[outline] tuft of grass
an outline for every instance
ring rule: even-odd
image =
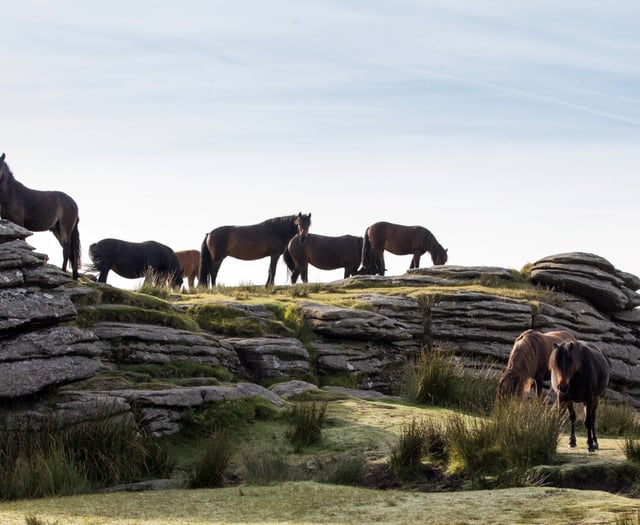
[[[640,463],[640,440],[629,438],[627,438],[622,445],[625,456],[629,461],[636,463]]]
[[[327,401],[312,402],[295,402],[292,407],[288,410],[285,416],[287,423],[287,428],[285,432],[285,436],[288,441],[293,447],[294,451],[298,452],[303,448],[319,442],[321,437],[322,428],[325,422],[326,417]]]
[[[551,462],[555,459],[563,419],[551,404],[539,399],[530,400],[512,400],[496,404],[489,417],[471,419],[458,414],[451,416],[446,427],[451,456],[450,469],[462,472],[474,479],[499,475],[509,471],[523,473],[532,466]]]
[[[233,452],[231,441],[223,430],[212,434],[206,441],[203,453],[200,459],[195,466],[189,478],[189,488],[215,488],[224,486],[226,483],[225,475],[228,469]]]
[[[408,424],[403,426],[400,431],[397,442],[391,451],[390,458],[390,466],[392,470],[400,479],[407,480],[414,479],[419,476],[422,464],[422,459],[427,448],[427,430],[424,422],[418,422],[414,419]]]
[[[455,356],[438,349],[431,351],[423,351],[416,363],[408,364],[406,371],[406,390],[408,399],[414,403],[462,409],[477,413],[486,414],[491,410],[494,401],[497,384],[493,371],[489,368],[472,373],[464,369],[461,363],[457,362]]]
[[[616,403],[606,400],[598,403],[597,414],[597,430],[599,434],[610,436],[619,436],[640,437],[640,417],[635,409],[630,404]]]
[[[315,478],[319,483],[327,483],[341,485],[350,485],[357,486],[362,482],[364,469],[366,461],[362,454],[345,454],[336,458],[331,462],[323,464]]]
[[[250,485],[263,485],[292,480],[293,478],[290,464],[285,453],[278,449],[272,448],[259,447],[245,450],[242,456],[243,477],[245,482]]]

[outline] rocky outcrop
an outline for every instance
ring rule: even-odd
[[[0,429],[39,424],[53,411],[60,420],[76,422],[102,417],[139,417],[154,434],[176,433],[186,408],[258,395],[281,407],[284,399],[320,384],[335,383],[388,394],[399,392],[407,363],[425,349],[442,348],[454,353],[471,366],[483,361],[504,367],[515,338],[526,329],[568,329],[580,338],[597,343],[613,363],[609,395],[640,407],[640,311],[639,278],[616,269],[603,258],[588,254],[563,254],[545,258],[532,265],[531,282],[556,292],[537,295],[536,299],[514,298],[490,292],[492,283],[523,287],[523,278],[517,272],[500,268],[448,266],[418,269],[401,276],[357,276],[332,284],[349,294],[344,302],[328,304],[302,299],[294,304],[306,332],[303,338],[277,319],[273,309],[237,301],[216,303],[214,308],[198,305],[178,309],[165,303],[164,309],[189,317],[190,323],[175,325],[157,320],[142,323],[104,320],[103,313],[111,308],[115,318],[132,308],[109,299],[108,304],[91,305],[93,295],[107,295],[111,287],[76,283],[66,273],[46,264],[46,256],[38,254],[25,242],[30,232],[0,220],[0,402],[4,407]],[[150,385],[132,387],[128,379],[146,375],[144,369],[178,364],[200,366],[207,370],[225,370],[225,384],[215,377],[191,378],[177,382],[150,381]],[[233,332],[215,328],[223,311],[238,321]],[[126,380],[110,384],[109,377],[124,370]],[[195,325],[194,319],[202,320],[203,330],[176,328]],[[471,284],[486,285],[480,294]],[[87,315],[78,323],[78,311]],[[371,284],[376,293],[365,290]]]

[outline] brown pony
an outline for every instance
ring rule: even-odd
[[[429,251],[434,265],[444,265],[448,257],[447,250],[442,247],[431,232],[422,226],[406,226],[384,222],[376,222],[367,228],[364,238],[361,260],[361,268],[357,273],[364,274],[375,274],[384,275],[385,271],[384,252],[386,250],[397,255],[414,255],[409,269],[418,268],[422,254]]]
[[[587,444],[589,453],[598,450],[598,444],[595,429],[596,411],[599,397],[603,395],[608,385],[610,372],[610,363],[604,354],[593,344],[581,341],[568,341],[561,343],[554,343],[554,348],[549,359],[552,387],[556,393],[560,410],[567,409],[569,414],[570,422],[570,430],[569,447],[576,447],[575,428],[576,413],[573,406],[573,402],[582,402],[584,406],[584,422],[587,433]]]
[[[361,257],[363,238],[351,235],[346,235],[334,237],[312,234],[308,234],[305,241],[298,235],[294,236],[290,241],[283,255],[284,260],[291,272],[291,283],[295,284],[299,275],[304,283],[308,283],[308,265],[310,264],[322,270],[331,270],[344,267],[344,278],[355,275],[358,269]]]
[[[215,283],[220,266],[224,258],[229,256],[244,260],[254,260],[266,257],[271,258],[266,286],[274,285],[276,266],[279,258],[284,251],[290,239],[297,234],[305,238],[311,223],[311,214],[306,215],[300,214],[273,218],[254,225],[242,226],[223,226],[215,229],[206,235],[201,248],[201,256],[199,284],[205,286]]]
[[[197,250],[184,250],[180,251],[176,251],[175,253],[177,257],[183,273],[183,278],[188,279],[188,283],[189,289],[193,289],[195,285],[195,278],[199,276],[200,270],[200,252]]]
[[[549,366],[548,362],[555,343],[559,343],[570,340],[575,340],[574,336],[566,331],[553,331],[545,333],[530,328],[517,337],[511,350],[507,366],[499,379],[498,388],[498,398],[515,397],[522,397],[530,392],[532,384],[535,384],[536,394],[541,396],[544,380],[550,378]]]
[[[31,231],[38,232],[50,230],[63,248],[62,270],[66,272],[67,262],[71,263],[73,279],[78,279],[78,270],[81,265],[81,251],[78,227],[78,207],[75,201],[68,195],[59,191],[41,191],[28,188],[16,180],[5,161],[5,154],[0,155],[0,218],[8,220]]]

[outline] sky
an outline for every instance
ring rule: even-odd
[[[637,204],[640,187],[640,5],[636,1],[460,0],[282,0],[90,2],[10,0],[4,3],[0,36],[0,149],[17,180],[31,188],[62,190],[78,202],[84,263],[89,265],[88,245],[108,236],[133,241],[155,240],[176,249],[199,249],[205,234],[218,226],[253,224],[273,217],[311,212],[311,233],[363,235],[368,225],[380,220],[427,227],[449,252],[449,265],[521,267],[552,254],[579,251],[600,254],[621,270],[640,275]],[[230,258],[223,260],[217,283],[229,286],[266,283],[268,259],[249,262]],[[30,236],[29,243],[60,265],[62,251],[50,232]],[[386,254],[387,275],[404,274],[412,257]],[[341,279],[342,271],[309,270],[309,283]],[[140,283],[110,274],[108,283],[133,289]],[[287,283],[286,266],[279,262],[275,284]],[[432,265],[425,253],[420,266]]]

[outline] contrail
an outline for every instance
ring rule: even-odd
[[[401,70],[424,77],[433,77],[454,80],[458,82],[513,93],[526,98],[548,102],[615,121],[620,122],[636,127],[640,127],[640,119],[592,107],[587,105],[575,103],[570,101],[549,95],[540,94],[512,86],[497,84],[499,83],[470,79],[447,73],[428,71],[419,68],[387,62],[380,60],[369,60],[370,63],[384,66],[390,68]]]

